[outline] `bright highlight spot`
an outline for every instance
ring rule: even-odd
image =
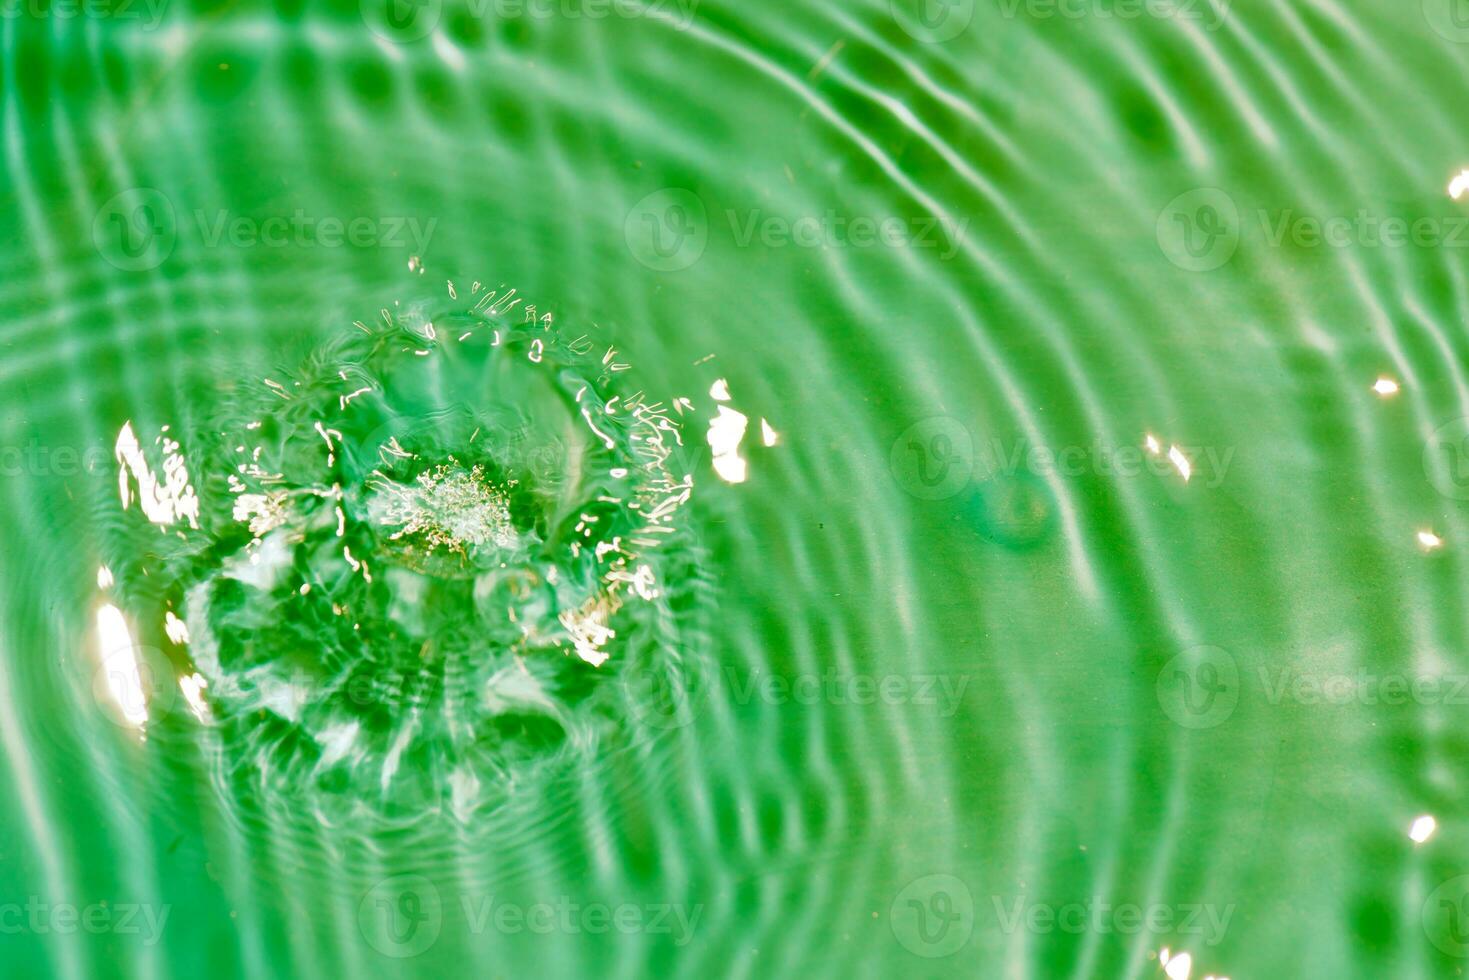
[[[457,72],[462,72],[466,66],[466,59],[462,52],[442,33],[434,33],[432,43],[435,51],[439,56],[449,67]]]
[[[169,639],[176,644],[183,645],[188,643],[190,638],[187,624],[171,611],[165,611],[165,632]]]
[[[617,633],[606,625],[611,612],[611,604],[604,597],[593,597],[580,607],[562,611],[558,618],[570,637],[577,655],[594,667],[600,666],[610,656],[603,648]]]
[[[1425,842],[1435,833],[1437,826],[1435,818],[1430,815],[1422,815],[1414,820],[1409,830],[1409,836],[1412,841],[1420,844]]]
[[[1191,954],[1183,953],[1172,955],[1166,947],[1159,952],[1159,960],[1163,967],[1166,975],[1172,980],[1188,980],[1192,966]]]
[[[1452,179],[1448,187],[1448,193],[1453,200],[1458,200],[1467,191],[1469,191],[1469,170],[1463,170]]]
[[[1176,446],[1170,446],[1168,453],[1168,458],[1179,472],[1186,484],[1191,477],[1192,469],[1192,464],[1180,449]]]
[[[129,472],[137,484],[137,497],[140,508],[151,522],[164,527],[186,517],[190,527],[196,528],[200,502],[191,484],[184,458],[179,452],[180,443],[165,435],[160,435],[156,441],[162,448],[164,477],[161,482],[151,470],[129,420],[121,430],[115,443],[115,457],[121,465],[119,472],[119,491],[124,511],[130,506],[133,498]]]
[[[148,719],[147,700],[139,667],[138,654],[126,622],[120,610],[112,604],[104,604],[97,612],[96,623],[99,646],[99,658],[108,695],[128,723],[140,728]]]
[[[1382,397],[1389,397],[1399,393],[1400,387],[1397,381],[1386,377],[1380,377],[1374,384],[1372,390]]]
[[[209,716],[209,708],[203,697],[203,692],[207,687],[207,681],[197,673],[179,677],[180,688],[191,711],[199,721],[207,721]]]
[[[1433,550],[1442,546],[1443,542],[1439,536],[1431,531],[1425,530],[1420,530],[1417,534],[1417,539],[1422,546],[1427,550]]]
[[[779,438],[779,434],[770,425],[767,420],[761,418],[762,441],[764,446],[769,447],[775,446],[778,442]]]
[[[747,477],[746,461],[739,456],[738,449],[748,426],[748,419],[744,414],[721,405],[718,416],[710,421],[707,440],[713,452],[712,465],[718,475],[728,483],[743,483]]]
[[[731,397],[727,380],[722,378],[715,381],[710,389],[710,396],[717,401],[729,401]]]

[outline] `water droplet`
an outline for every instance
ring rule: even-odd
[[[159,601],[169,605],[169,638],[187,706],[218,738],[221,765],[285,808],[305,793],[321,809],[413,814],[442,807],[462,817],[494,799],[521,770],[591,745],[623,723],[619,673],[675,670],[697,654],[700,577],[684,513],[694,479],[674,466],[679,424],[618,372],[571,349],[543,318],[520,324],[472,294],[467,303],[403,304],[325,344],[294,369],[234,390],[227,404],[175,429],[175,440],[157,448],[172,468],[163,471],[129,427],[121,463],[157,522],[162,472],[184,474],[191,492],[187,526],[164,547],[121,547],[113,566],[139,613]]]

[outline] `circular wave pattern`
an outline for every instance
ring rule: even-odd
[[[568,340],[531,306],[520,311],[513,290],[487,290],[476,282],[464,302],[449,284],[450,299],[399,307],[312,353],[300,367],[237,394],[227,412],[179,438],[180,462],[163,464],[175,485],[191,477],[192,517],[144,571],[164,609],[145,619],[168,622],[185,681],[197,687],[196,712],[221,734],[220,758],[236,794],[249,785],[273,797],[311,800],[329,821],[360,810],[405,817],[445,807],[461,818],[494,801],[529,768],[593,743],[611,726],[624,725],[627,679],[674,671],[685,656],[697,572],[680,512],[692,494],[692,476],[675,470],[679,404],[656,403],[623,382],[629,365],[584,337]]]

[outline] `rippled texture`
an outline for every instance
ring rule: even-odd
[[[142,643],[166,649],[178,676],[147,677],[153,687],[182,683],[198,721],[216,727],[228,801],[255,799],[278,811],[301,810],[331,825],[344,813],[382,812],[411,827],[441,807],[468,823],[485,803],[520,791],[526,763],[592,747],[607,724],[631,715],[612,681],[627,673],[676,688],[682,662],[704,655],[701,574],[678,516],[693,492],[692,474],[675,472],[682,408],[621,384],[632,366],[584,335],[566,339],[532,306],[520,317],[514,289],[487,290],[476,281],[465,302],[398,304],[313,351],[302,366],[253,382],[228,379],[229,399],[195,426],[165,426],[150,453],[127,423],[116,445],[122,507],[134,516],[104,565],[123,609],[143,624]]]
[[[137,928],[53,929],[53,912],[0,914],[0,961],[19,976],[550,976],[1446,977],[1466,963],[1465,535],[1466,285],[1453,178],[1469,161],[1460,119],[1469,29],[1455,0],[1345,5],[1296,0],[1157,6],[1123,17],[1109,4],[665,3],[595,18],[576,5],[541,16],[446,2],[393,11],[342,4],[169,4],[154,23],[28,11],[0,20],[0,246],[4,261],[0,668],[0,902],[148,907]],[[126,551],[114,445],[129,421],[140,445],[257,417],[254,382],[302,361],[404,296],[414,255],[437,284],[493,275],[543,302],[564,335],[627,351],[645,391],[690,398],[684,440],[697,490],[681,513],[708,581],[708,672],[688,684],[615,674],[596,740],[565,752],[518,732],[473,767],[534,771],[459,818],[438,780],[381,782],[384,741],[367,741],[347,783],[322,785],[285,740],[326,727],[239,713],[258,692],[218,690],[263,651],[243,649],[208,682],[217,724],[197,720],[176,685],[138,738],[102,641],[156,634],[168,578],[211,584],[247,539],[198,568]],[[415,534],[477,538],[471,554],[379,540],[381,559],[449,594],[496,541],[544,542],[516,512],[507,473],[474,469],[452,413],[428,470],[456,497],[505,498],[507,510],[453,507]],[[349,479],[364,533],[425,506]],[[323,486],[325,441],[310,429],[291,477],[294,487]],[[744,421],[741,470],[707,442]],[[207,666],[158,640],[159,674]],[[149,608],[131,561],[166,570]],[[1384,243],[1389,218],[1433,234]],[[194,622],[247,632],[211,605]],[[317,224],[367,219],[352,241]],[[361,797],[365,814],[319,805]],[[432,752],[466,759],[452,735]]]

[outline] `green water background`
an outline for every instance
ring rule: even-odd
[[[1160,976],[1159,949],[1190,952],[1195,975],[1441,977],[1461,970],[1469,939],[1458,927],[1469,884],[1465,720],[1464,485],[1454,468],[1467,408],[1463,330],[1469,299],[1448,179],[1469,161],[1462,125],[1469,23],[1453,2],[1199,4],[1122,18],[1107,4],[1052,8],[976,0],[916,10],[882,3],[657,5],[595,18],[584,8],[477,14],[447,0],[394,25],[353,5],[167,4],[156,19],[29,9],[2,20],[0,254],[4,257],[0,658],[0,962],[18,977],[654,975],[1028,977]],[[695,517],[719,591],[715,684],[687,724],[607,751],[482,827],[437,826],[428,840],[237,820],[184,727],[143,743],[108,720],[93,695],[95,578],[116,433],[126,419],[155,429],[212,392],[221,372],[252,378],[402,295],[414,255],[435,279],[503,281],[630,354],[651,391],[699,395],[725,377],[738,409],[780,431],[777,447],[748,446],[749,480],[732,486],[701,470]],[[632,927],[483,925],[465,913],[484,904],[632,906]],[[252,230],[297,215],[369,222],[368,243],[256,242]],[[1280,680],[1444,678],[1438,693],[1337,702]],[[1433,221],[1440,238],[1388,245],[1360,230],[1358,215]],[[34,903],[113,909],[91,929],[7,909]],[[1315,242],[1299,217],[1354,219],[1343,245]],[[1139,450],[1149,433],[1194,461],[1191,479]],[[117,921],[125,905],[170,910],[160,934]],[[126,248],[114,232],[143,206],[152,231]],[[1437,817],[1437,834],[1415,845],[1407,828],[1422,813]],[[814,697],[793,697],[782,684],[831,677]],[[1141,929],[1116,906],[1168,911]],[[1045,917],[1090,902],[1080,928]],[[384,934],[383,909],[419,923]],[[1384,374],[1403,388],[1387,399],[1370,388]],[[244,230],[211,239],[221,216]]]

